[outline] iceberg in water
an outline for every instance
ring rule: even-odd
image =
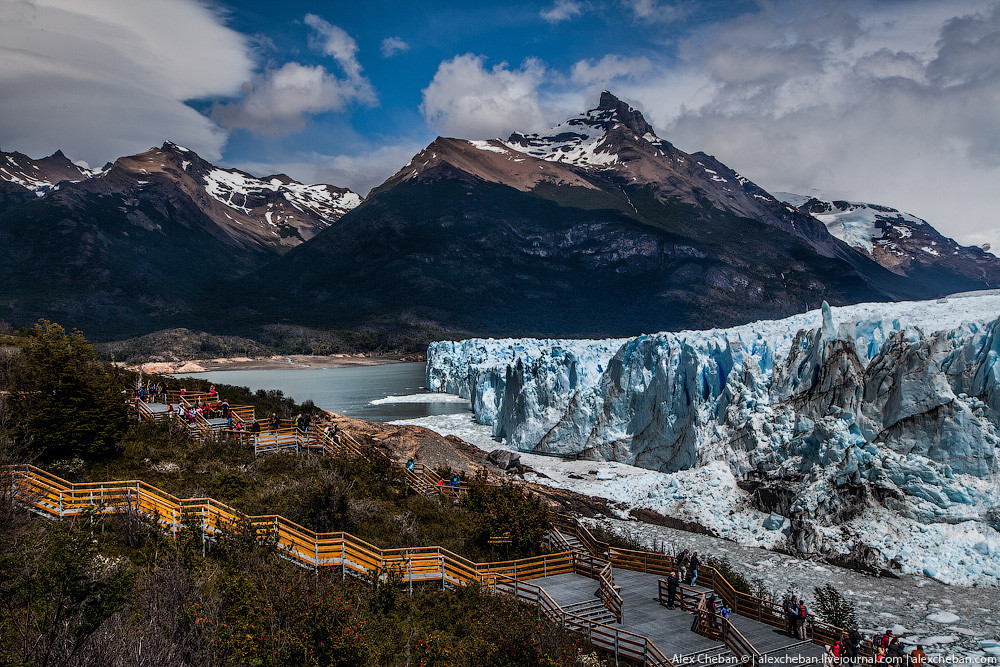
[[[670,475],[723,462],[755,509],[788,519],[788,547],[804,553],[851,552],[851,558],[883,567],[919,571],[931,566],[946,579],[950,565],[915,557],[911,539],[903,535],[890,544],[866,533],[869,520],[908,521],[917,529],[933,524],[954,534],[958,526],[989,548],[967,549],[953,558],[956,581],[1000,581],[1000,499],[997,425],[1000,421],[1000,293],[980,292],[926,302],[883,303],[819,309],[788,318],[717,330],[669,332],[612,340],[473,340],[433,343],[428,350],[427,389],[470,398],[477,421],[492,426],[493,434],[518,450],[627,463]]]

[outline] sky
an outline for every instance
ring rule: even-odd
[[[547,0],[543,2],[366,2],[219,0],[0,0],[0,148],[39,157],[59,150],[94,167],[172,139],[216,163],[260,175],[283,172],[301,181],[333,183],[366,195],[438,135],[477,139],[544,130],[595,105],[604,88],[641,110],[660,136],[687,152],[705,151],[768,190],[884,204],[921,216],[944,233],[967,243],[1000,242],[1000,0]]]

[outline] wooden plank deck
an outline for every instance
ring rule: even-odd
[[[619,569],[614,569],[614,583],[621,587],[621,594],[624,601],[624,615],[622,624],[609,624],[648,637],[672,662],[682,662],[681,656],[712,650],[725,650],[725,645],[691,631],[693,614],[677,609],[668,609],[658,602],[658,575]],[[822,648],[814,644],[805,644],[784,634],[782,630],[757,621],[733,614],[730,618],[735,627],[762,653],[801,656],[806,659],[822,657]],[[599,582],[577,574],[561,574],[531,581],[541,587],[561,606],[597,599],[595,595]]]

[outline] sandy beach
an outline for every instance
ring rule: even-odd
[[[179,361],[154,361],[125,366],[130,370],[151,374],[195,373],[224,370],[270,370],[296,368],[305,369],[323,369],[379,365],[405,362],[424,361],[423,355],[409,355],[402,357],[374,356],[363,353],[356,354],[310,355],[278,355],[266,357],[237,357]]]

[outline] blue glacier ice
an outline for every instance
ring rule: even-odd
[[[428,350],[427,388],[471,398],[476,420],[492,427],[494,435],[517,450],[620,462],[670,474],[722,461],[747,488],[766,487],[767,493],[748,496],[747,502],[772,504],[759,510],[783,515],[791,521],[790,547],[806,553],[825,553],[843,548],[829,526],[847,526],[869,511],[881,511],[916,524],[973,525],[987,541],[1000,539],[1000,491],[998,487],[1000,400],[1000,294],[985,291],[925,302],[881,303],[819,309],[781,320],[763,321],[726,329],[658,333],[617,340],[473,340],[433,343]],[[884,566],[902,558],[891,546],[878,544]],[[989,568],[1000,576],[1000,561],[995,553]]]

